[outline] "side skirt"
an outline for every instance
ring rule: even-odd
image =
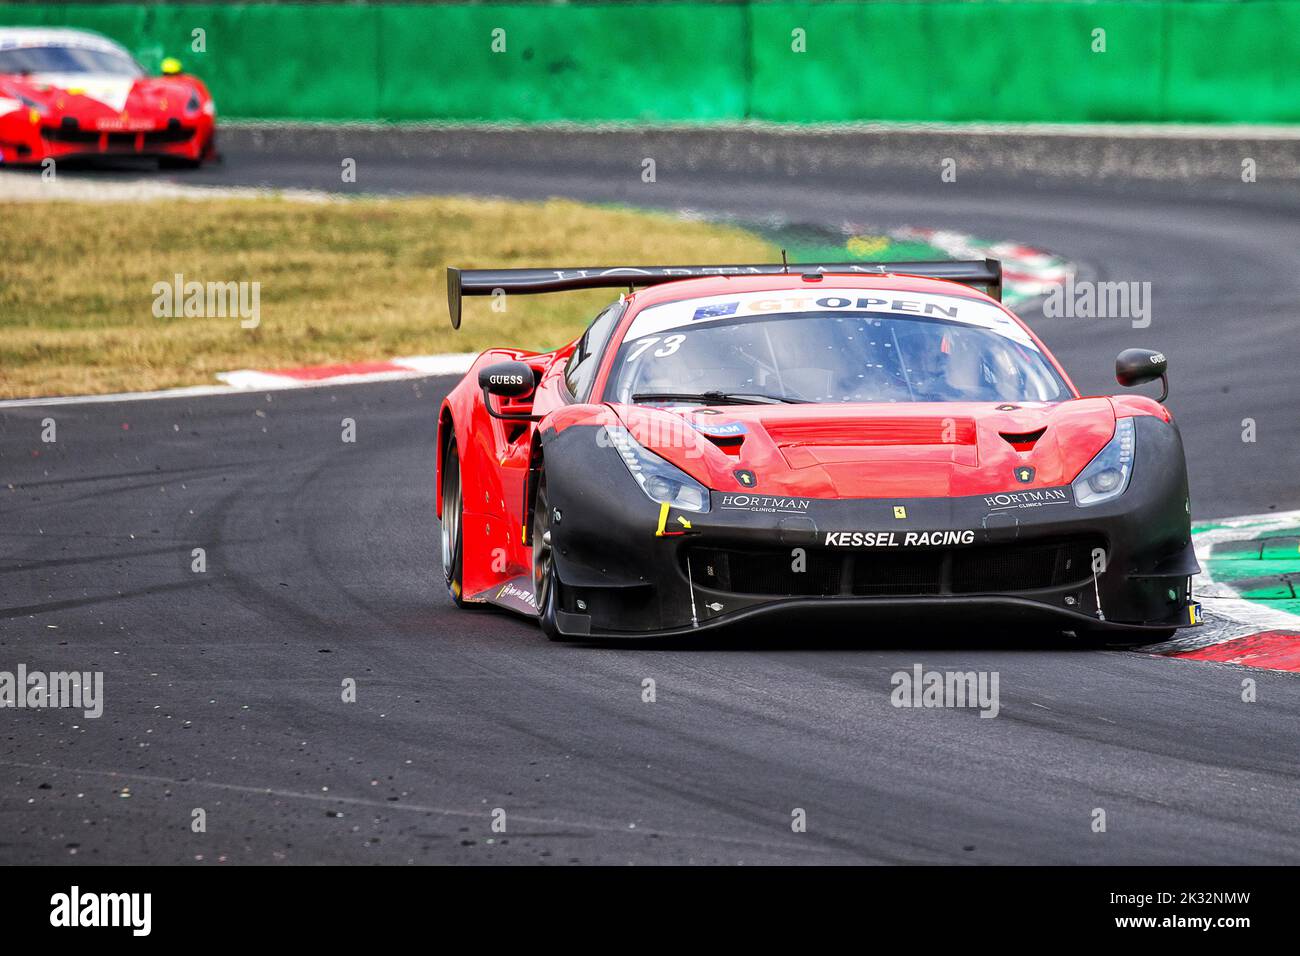
[[[534,583],[531,575],[519,575],[504,583],[479,592],[465,599],[471,602],[488,603],[519,614],[534,618],[539,615],[535,604]]]

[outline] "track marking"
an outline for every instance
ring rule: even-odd
[[[1187,632],[1187,636],[1143,648],[1147,652],[1183,659],[1210,661],[1300,673],[1300,616],[1284,608],[1283,603],[1248,598],[1221,574],[1217,578],[1213,569],[1224,562],[1224,557],[1216,555],[1216,547],[1235,542],[1259,542],[1262,549],[1270,539],[1289,538],[1287,534],[1300,526],[1300,510],[1238,517],[1204,523],[1201,530],[1193,529],[1193,542],[1203,571],[1194,581],[1194,594],[1207,610],[1207,625]],[[1295,567],[1300,571],[1300,550],[1296,550]]]
[[[435,355],[405,357],[383,362],[360,363],[268,371],[242,370],[217,374],[222,385],[184,387],[164,390],[80,396],[56,396],[0,400],[0,409],[11,408],[88,404],[245,394],[252,392],[353,384],[466,373],[477,357],[477,353],[447,353]]]
[[[0,766],[73,775],[105,777],[112,779],[161,784],[171,787],[194,786],[254,796],[268,796],[321,803],[349,805],[377,810],[410,812],[482,820],[485,814],[482,810],[471,811],[432,805],[397,802],[229,783],[146,774],[0,760]],[[511,812],[510,819],[536,826],[554,826],[570,830],[589,831],[637,836],[678,839],[700,843],[714,842],[759,848],[806,852],[810,846],[802,842],[797,844],[694,833],[672,831],[626,824],[568,821],[553,817],[533,817]],[[814,845],[813,850],[826,852]]]
[[[219,186],[187,184],[145,176],[108,180],[100,178],[85,178],[60,171],[57,177],[49,180],[28,171],[0,170],[0,200],[7,202],[84,202],[107,203],[141,202],[161,200],[200,201],[223,199],[245,199],[273,197],[285,201],[322,204],[346,201],[347,197],[337,193],[297,188],[271,189],[247,186]]]
[[[1209,522],[1204,530],[1193,532],[1193,540],[1203,571],[1196,590],[1199,596],[1218,613],[1242,625],[1264,629],[1300,630],[1300,616],[1278,606],[1245,597],[1231,582],[1215,576],[1213,570],[1220,561],[1215,555],[1215,547],[1229,542],[1262,540],[1300,527],[1300,510],[1238,517]],[[1295,567],[1300,571],[1300,550],[1296,550]]]
[[[1174,652],[1166,655],[1181,658],[1234,664],[1294,672],[1300,671],[1300,632],[1267,631],[1214,644],[1194,650]]]

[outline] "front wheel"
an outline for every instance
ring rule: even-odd
[[[559,604],[559,589],[554,560],[551,534],[553,514],[547,492],[544,470],[539,476],[530,532],[532,544],[534,592],[541,630],[551,641],[560,641],[565,639],[558,629],[557,615]]]

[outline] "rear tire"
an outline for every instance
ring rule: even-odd
[[[533,553],[533,573],[534,593],[537,603],[539,627],[550,641],[562,641],[567,639],[559,631],[557,618],[559,585],[555,567],[551,542],[552,512],[547,493],[544,469],[539,475],[533,510],[532,525],[530,531]]]
[[[463,597],[463,504],[460,465],[457,446],[454,437],[448,443],[442,466],[442,514],[440,534],[445,582],[452,601],[460,609],[468,606]]]

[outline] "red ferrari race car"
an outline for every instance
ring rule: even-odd
[[[1180,434],[1163,402],[1140,396],[1081,397],[1060,365],[1028,327],[1000,303],[999,262],[656,267],[448,271],[452,326],[460,327],[462,296],[612,287],[626,289],[573,343],[545,354],[498,347],[482,354],[439,409],[437,502],[446,582],[456,604],[488,603],[536,617],[552,639],[682,635],[760,617],[804,627],[819,617],[849,621],[916,619],[1049,625],[1079,633],[1110,631],[1155,641],[1199,620],[1190,580],[1199,569],[1191,542],[1187,474]],[[1167,380],[1163,354],[1129,348],[1116,361],[1120,385]]]
[[[196,166],[215,156],[215,104],[200,79],[182,73],[180,62],[170,58],[163,63],[164,76],[150,77],[123,47],[103,37],[82,31],[60,29],[0,28],[0,162],[8,164],[41,164],[45,159],[136,156],[157,157],[163,165]]]

